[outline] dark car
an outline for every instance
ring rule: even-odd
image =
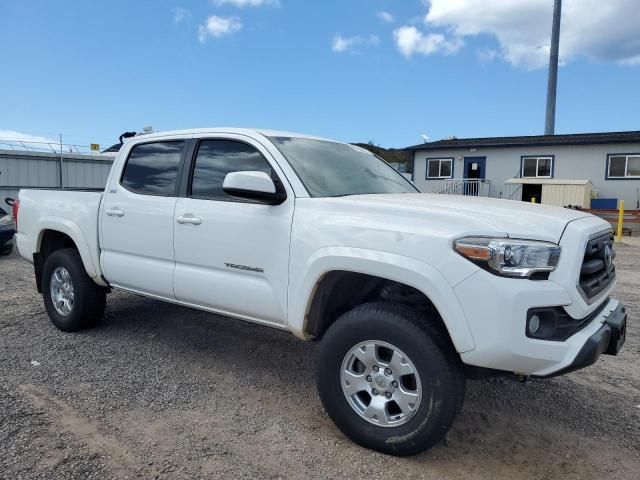
[[[15,232],[12,217],[4,209],[0,208],[0,255],[7,255],[11,253],[13,249],[13,239]],[[5,199],[5,201],[10,207],[12,204],[14,199]]]
[[[0,255],[7,255],[11,253],[13,249],[13,238],[15,231],[13,225],[11,216],[6,215],[8,216],[0,217]]]

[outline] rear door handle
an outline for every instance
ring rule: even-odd
[[[125,212],[122,210],[116,207],[115,207],[108,210],[104,213],[109,216],[122,217],[125,215]]]
[[[202,223],[202,219],[194,216],[191,214],[185,214],[187,215],[177,217],[176,219],[177,223],[182,224],[186,224],[199,225]]]

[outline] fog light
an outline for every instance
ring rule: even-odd
[[[530,309],[527,314],[527,320],[525,328],[525,332],[528,337],[544,340],[551,340],[557,333],[558,322],[557,307],[556,307]]]

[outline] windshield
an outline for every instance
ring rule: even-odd
[[[330,197],[363,194],[404,193],[415,193],[419,191],[406,179],[392,167],[368,151],[356,146],[328,141],[290,137],[270,137],[270,139],[288,161],[312,197]]]

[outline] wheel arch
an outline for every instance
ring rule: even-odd
[[[460,353],[474,349],[474,341],[465,316],[451,287],[443,276],[434,268],[420,261],[392,253],[345,247],[327,247],[316,252],[306,264],[306,271],[302,279],[293,278],[290,285],[300,285],[290,291],[290,310],[289,325],[294,334],[301,338],[308,339],[317,338],[335,318],[341,312],[332,305],[331,295],[336,294],[348,297],[353,301],[364,300],[373,292],[387,286],[406,287],[406,292],[419,294],[424,307],[432,306],[435,312],[441,320],[456,350]],[[345,302],[338,300],[338,305],[343,306]]]
[[[41,277],[42,267],[48,256],[55,251],[64,248],[74,248],[78,251],[86,272],[95,282],[102,286],[106,286],[105,282],[102,280],[98,262],[94,260],[89,246],[84,235],[78,226],[67,220],[58,218],[42,218],[38,225],[38,234],[33,249],[34,265],[36,272],[36,280],[39,292],[41,289]]]

